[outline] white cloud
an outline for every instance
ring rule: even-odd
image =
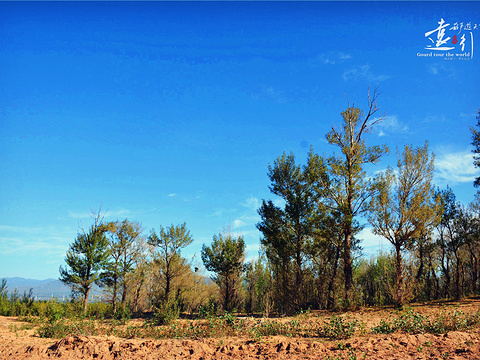
[[[440,75],[444,76],[451,77],[455,76],[456,73],[454,69],[450,66],[448,66],[443,63],[434,63],[436,64],[431,64],[427,65],[427,72],[433,75]]]
[[[233,221],[233,228],[236,229],[255,226],[260,220],[260,216],[258,215],[253,216],[251,215],[244,215],[239,217]]]
[[[131,211],[127,209],[121,208],[117,210],[109,210],[105,211],[105,217],[112,218],[123,217],[127,216],[131,214]]]
[[[174,197],[178,194],[174,193],[170,193],[169,195],[168,193],[168,197]]]
[[[423,119],[422,123],[434,123],[438,124],[439,123],[445,122],[447,121],[446,117],[442,114],[443,115],[429,115]]]
[[[390,78],[390,75],[379,74],[375,74],[370,70],[371,66],[370,64],[366,64],[366,65],[354,67],[354,68],[344,71],[343,76],[343,81],[354,80],[367,80],[370,82],[379,82],[384,81]]]
[[[359,245],[363,248],[363,252],[366,257],[374,255],[377,255],[379,251],[385,251],[391,249],[391,244],[384,237],[373,234],[371,227],[365,227],[360,233],[356,235],[356,238],[363,240]]]
[[[435,182],[439,185],[452,185],[460,183],[473,183],[474,179],[480,175],[480,170],[474,167],[473,162],[473,153],[468,149],[463,151],[455,152],[438,151],[435,161]]]
[[[0,225],[0,231],[3,233],[0,236],[0,245],[3,255],[25,254],[26,256],[33,253],[37,254],[41,253],[47,256],[59,256],[64,255],[68,248],[68,244],[73,241],[76,235],[76,231],[72,231],[68,228],[62,229],[58,229],[58,227],[23,227],[4,225]]]
[[[256,211],[260,206],[260,202],[257,197],[251,196],[243,203],[241,203],[241,205],[248,208]]]
[[[275,88],[270,86],[271,87],[262,87],[262,89],[257,93],[252,95],[255,100],[265,99],[268,100],[280,103],[284,103],[288,102],[289,99],[285,96],[284,91]]]
[[[333,65],[337,63],[338,62],[342,62],[346,60],[350,59],[353,57],[349,54],[348,54],[341,52],[330,52],[325,54],[321,54],[318,58],[323,64],[328,64]]]
[[[236,229],[244,226],[245,224],[245,222],[240,219],[237,219],[233,221],[233,228]]]
[[[92,213],[90,212],[75,212],[69,211],[68,216],[75,219],[81,219],[90,218],[92,217]]]
[[[403,134],[408,133],[409,129],[408,125],[405,124],[398,120],[398,117],[395,115],[386,117],[383,121],[376,125],[376,127],[379,131],[377,136],[383,136],[392,134],[393,135]]]

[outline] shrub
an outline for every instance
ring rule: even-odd
[[[330,321],[323,326],[319,331],[319,336],[328,338],[335,339],[347,338],[353,335],[358,324],[358,321],[355,319],[350,321],[346,320],[340,316],[335,316],[335,315],[330,318]]]
[[[180,314],[180,309],[177,300],[173,299],[168,300],[163,302],[156,311],[154,317],[151,322],[154,325],[167,325],[171,324],[174,320],[178,319]]]
[[[394,332],[397,330],[395,326],[391,323],[382,319],[381,318],[380,324],[376,326],[371,329],[371,332],[375,334],[389,334]]]

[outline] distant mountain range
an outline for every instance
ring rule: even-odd
[[[23,296],[24,292],[28,294],[31,288],[33,290],[33,294],[37,300],[47,300],[53,297],[61,301],[69,299],[71,296],[71,288],[63,284],[60,280],[56,279],[37,280],[33,279],[28,279],[17,277],[12,278],[5,278],[7,281],[7,286],[8,294],[10,295],[17,289],[19,296]],[[101,296],[101,290],[97,288],[94,288],[90,297],[91,301],[93,300],[95,296]]]

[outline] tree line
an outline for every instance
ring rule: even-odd
[[[268,166],[269,188],[276,200],[263,200],[258,212],[261,220],[256,226],[262,235],[260,257],[246,264],[244,238],[226,231],[214,236],[210,245],[203,244],[201,256],[204,267],[214,275],[210,278],[204,277],[199,264],[193,264],[181,255],[181,250],[192,243],[193,239],[185,223],[155,230],[145,237],[139,223],[127,220],[105,223],[98,211],[89,230],[82,229],[68,251],[65,259],[66,267],[60,267],[60,280],[72,287],[73,294],[82,298],[86,312],[89,294],[94,283],[106,289],[115,313],[118,307],[131,311],[156,310],[167,307],[189,312],[208,307],[252,313],[294,313],[308,308],[315,309],[351,308],[360,305],[402,305],[408,302],[460,297],[480,293],[480,194],[467,206],[460,204],[450,188],[440,189],[433,184],[434,154],[429,151],[427,142],[420,146],[405,145],[403,149],[397,149],[397,166],[369,174],[366,170],[389,153],[387,145],[367,145],[364,138],[385,118],[378,115],[378,91],[369,94],[366,112],[352,104],[341,113],[342,123],[325,134],[327,142],[338,150],[330,155],[316,153],[312,146],[305,165],[297,164],[293,153],[285,153]],[[386,239],[391,245],[391,252],[383,252],[368,260],[361,256],[361,240],[358,234],[369,224],[373,233]],[[480,167],[480,131],[471,127],[475,157],[475,166]],[[476,127],[480,129],[480,111]],[[479,178],[474,184],[480,186]]]

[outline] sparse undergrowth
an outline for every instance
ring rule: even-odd
[[[246,336],[258,340],[266,336],[308,337],[313,338],[318,337],[333,340],[346,339],[354,335],[362,335],[367,333],[384,334],[399,332],[412,334],[421,333],[432,333],[437,334],[452,331],[463,331],[480,326],[480,310],[473,314],[467,314],[457,309],[451,310],[444,310],[430,316],[423,315],[409,308],[390,319],[381,319],[379,324],[367,329],[365,324],[350,316],[333,315],[329,317],[312,316],[308,318],[298,316],[290,320],[284,319],[264,319],[240,318],[228,313],[218,316],[211,314],[207,317],[194,320],[173,320],[160,325],[154,320],[126,324],[120,320],[111,319],[107,320],[74,318],[70,319],[53,317],[40,319],[30,318],[30,322],[36,322],[38,336],[46,338],[62,338],[70,334],[83,335],[112,335],[123,338],[129,338],[133,337],[159,339],[182,338],[203,338],[237,336]]]
[[[419,333],[431,333],[436,334],[445,333],[451,331],[463,331],[480,325],[480,310],[473,314],[466,314],[457,309],[450,311],[444,310],[439,314],[429,317],[416,312],[409,307],[401,316],[390,321],[382,319],[379,324],[371,329],[371,332],[377,334],[387,334],[398,331],[412,334]]]

